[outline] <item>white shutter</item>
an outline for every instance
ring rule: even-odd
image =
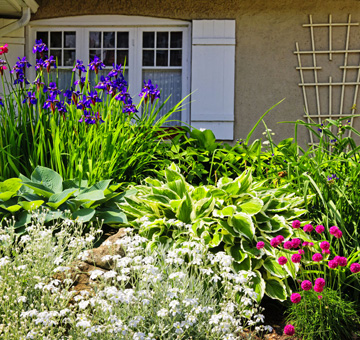
[[[217,139],[224,140],[233,140],[234,136],[234,89],[235,67],[235,20],[194,20],[192,27],[192,78],[191,83],[192,99],[191,110],[191,125],[195,128],[204,128],[213,130]]]

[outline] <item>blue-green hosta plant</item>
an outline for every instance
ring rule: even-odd
[[[84,222],[88,222],[97,219],[102,220],[106,224],[117,224],[126,222],[126,217],[124,213],[119,212],[114,202],[120,202],[124,194],[116,191],[122,184],[110,184],[112,180],[104,180],[88,187],[86,180],[71,180],[63,181],[62,177],[56,172],[50,169],[44,167],[38,166],[33,172],[30,178],[20,175],[19,178],[12,178],[0,183],[0,220],[14,216],[16,222],[15,227],[19,233],[23,232],[25,224],[30,223],[32,211],[42,208],[48,209],[45,222],[68,218]]]
[[[283,281],[290,275],[294,277],[296,268],[289,263],[287,266],[281,267],[276,260],[279,256],[279,250],[268,247],[258,250],[255,245],[261,241],[268,241],[281,234],[288,240],[295,233],[291,226],[291,221],[306,213],[306,209],[301,209],[303,203],[302,199],[286,193],[285,188],[268,189],[264,187],[262,182],[254,181],[250,172],[243,172],[237,179],[222,178],[218,181],[217,186],[207,185],[195,187],[186,182],[176,165],[172,164],[165,172],[164,181],[150,178],[146,179],[144,185],[135,185],[136,194],[124,197],[125,201],[118,204],[119,208],[125,212],[130,223],[139,230],[140,235],[147,237],[150,241],[148,245],[154,247],[159,243],[173,243],[178,244],[190,239],[203,239],[215,252],[224,250],[233,257],[233,265],[236,270],[252,270],[257,274],[255,285],[261,299],[264,293],[274,298],[285,300],[289,291]]]

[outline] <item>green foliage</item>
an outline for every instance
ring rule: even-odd
[[[280,188],[269,190],[263,187],[263,182],[254,182],[250,171],[244,172],[236,179],[232,179],[224,177],[219,180],[216,187],[211,185],[195,187],[186,182],[178,167],[173,163],[165,172],[164,182],[155,179],[147,178],[144,185],[135,186],[136,195],[125,197],[125,202],[118,204],[119,208],[125,212],[131,224],[139,230],[140,235],[144,236],[151,240],[149,247],[155,246],[159,243],[180,243],[192,238],[202,238],[209,247],[215,251],[224,250],[233,257],[235,270],[259,270],[262,275],[259,280],[267,279],[267,286],[262,282],[258,284],[263,287],[260,291],[260,300],[265,291],[271,296],[282,300],[286,299],[287,293],[285,287],[281,281],[289,275],[287,271],[278,265],[274,258],[278,251],[269,247],[264,251],[258,250],[255,246],[258,241],[270,240],[281,233],[286,237],[290,237],[294,233],[288,222],[302,215],[307,211],[301,208],[303,200],[291,195],[286,195],[286,188]]]
[[[127,222],[126,216],[117,209],[115,203],[122,201],[125,194],[115,191],[120,188],[121,184],[110,184],[112,180],[106,180],[98,182],[90,187],[86,181],[81,181],[71,180],[63,181],[62,177],[54,171],[44,167],[38,166],[32,173],[30,179],[20,174],[20,178],[13,178],[0,183],[0,219],[15,217],[16,222],[15,226],[17,233],[23,233],[25,224],[30,223],[31,219],[32,211],[42,208],[48,209],[44,222],[51,222],[58,219],[72,219],[83,223],[98,219],[109,225],[116,225]]]
[[[325,289],[322,293],[322,299],[318,299],[318,294],[313,291],[303,292],[301,301],[298,303],[294,303],[289,307],[287,321],[295,327],[296,334],[305,340],[327,340],[350,339],[354,338],[356,333],[359,335],[360,320],[357,315],[354,303],[347,300],[336,291],[329,289]]]

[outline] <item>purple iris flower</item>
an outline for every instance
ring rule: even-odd
[[[79,76],[81,79],[81,72],[86,72],[86,69],[84,65],[83,66],[83,61],[81,60],[77,60],[75,65],[73,69],[72,70],[74,73],[77,69],[78,71]]]
[[[132,104],[132,100],[129,96],[126,101],[124,101],[123,113],[128,113],[130,116],[130,113],[135,113],[139,111],[137,110],[135,105]]]
[[[105,66],[101,60],[95,55],[93,61],[91,61],[89,65],[88,64],[90,70],[94,70],[96,75],[97,73],[98,75],[98,70],[102,70]]]
[[[40,69],[40,71],[44,70],[42,69],[46,67],[45,63],[43,59],[38,59],[36,60],[37,62],[35,66],[35,69],[38,70]]]
[[[74,84],[75,85],[79,85],[81,90],[82,90],[85,84],[86,79],[85,77],[81,77],[80,80],[75,81]]]
[[[131,97],[130,96],[129,93],[128,93],[126,88],[124,87],[115,97],[116,100],[123,101],[124,103],[128,101],[126,100]]]
[[[49,86],[44,86],[43,92],[46,93],[48,91],[52,94],[57,95],[61,93],[61,90],[59,90],[58,91],[57,86],[55,82],[51,82],[50,81]]]
[[[3,106],[4,108],[4,104],[2,98],[0,96],[0,106]]]
[[[67,112],[64,101],[60,101],[56,102],[56,107],[59,113],[63,116],[63,117],[65,121],[65,113]]]
[[[32,51],[34,52],[32,53],[40,53],[41,58],[43,57],[43,53],[46,51],[48,51],[48,49],[45,43],[43,43],[41,39],[35,41],[35,44]]]
[[[96,86],[94,87],[97,89],[103,89],[101,90],[109,89],[110,87],[110,83],[111,81],[109,77],[104,77],[103,74],[100,78],[100,80]]]
[[[97,91],[92,91],[88,92],[88,94],[87,99],[91,101],[92,105],[95,105],[96,102],[102,102],[102,101],[98,96],[98,95]]]
[[[67,103],[70,104],[71,102],[73,90],[72,87],[70,90],[66,90],[63,94]]]
[[[25,72],[25,68],[28,68],[32,66],[27,60],[25,55],[21,60],[18,56],[18,60],[20,61],[17,61],[11,72],[12,73],[23,73]]]
[[[14,85],[19,84],[22,86],[24,82],[26,85],[30,84],[27,80],[24,74],[25,73],[19,72],[15,75],[18,77],[14,80]]]
[[[75,105],[79,104],[78,103],[78,98],[80,95],[80,91],[73,91],[72,94],[72,99]]]
[[[28,101],[28,105],[30,106],[32,105],[36,105],[37,103],[37,99],[35,93],[29,92],[27,92],[27,96],[26,97],[23,101],[22,103],[24,103]]]
[[[87,99],[88,98],[84,95],[83,94],[83,99],[79,101],[77,105],[77,109],[81,109],[81,110],[85,111],[86,108],[91,108],[91,101]]]
[[[150,79],[147,84],[144,80],[144,86],[140,94],[138,95],[144,99],[144,100],[146,104],[149,98],[150,98],[151,102],[152,105],[154,101],[154,100],[160,98],[160,90],[159,92],[158,87],[156,84],[156,88],[152,83]]]
[[[111,86],[119,90],[119,91],[123,91],[121,90],[128,85],[126,81],[123,76],[124,75],[120,75],[120,76],[112,81],[111,82]]]
[[[56,108],[56,105],[59,101],[56,95],[50,92],[49,96],[46,100],[43,106],[43,108],[49,109],[50,108],[52,112],[54,112]]]
[[[117,65],[113,64],[113,69],[108,73],[108,77],[113,77],[117,78],[118,76],[118,74],[119,72],[121,76],[122,74],[122,65]]]
[[[41,87],[45,85],[43,84],[45,83],[41,82],[41,78],[38,77],[33,83],[36,84],[37,88],[38,93],[39,92]]]
[[[52,56],[49,57],[49,58],[44,61],[44,64],[48,73],[49,73],[52,65],[55,69],[57,68],[56,63],[56,59]]]

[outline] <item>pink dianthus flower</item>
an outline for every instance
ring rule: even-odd
[[[297,229],[301,227],[301,222],[298,220],[296,220],[292,222],[292,227],[295,229]]]
[[[329,250],[330,246],[330,243],[326,241],[324,241],[320,243],[320,248],[323,250]]]
[[[291,261],[294,263],[300,263],[301,259],[301,255],[299,254],[293,254],[291,258]]]
[[[317,285],[323,287],[325,286],[325,280],[322,278],[317,278],[315,281],[315,285]]]
[[[314,287],[314,291],[318,293],[321,293],[324,289],[325,288],[319,285],[316,285],[315,283]]]
[[[338,267],[338,262],[335,260],[330,260],[328,263],[329,268],[330,268],[334,269]]]
[[[301,288],[306,291],[311,290],[312,286],[312,283],[308,280],[304,280],[301,284]]]
[[[281,256],[280,258],[279,256],[278,263],[281,265],[285,265],[287,262],[287,258],[285,256]]]
[[[352,263],[350,267],[350,271],[353,273],[357,273],[360,272],[360,264],[358,263]]]
[[[291,302],[294,303],[299,303],[301,300],[301,295],[298,293],[293,293],[290,298]]]
[[[336,226],[333,226],[329,228],[329,231],[331,235],[335,236],[335,235],[339,230],[340,229]]]
[[[279,244],[283,242],[284,241],[284,237],[281,235],[279,235],[275,238],[278,240]]]
[[[294,335],[295,331],[295,329],[293,325],[289,324],[285,326],[284,330],[284,334],[291,336]]]
[[[338,263],[341,267],[345,267],[347,264],[347,258],[345,257],[339,257],[337,263],[338,261]]]
[[[342,237],[343,234],[341,230],[338,230],[336,234],[334,235],[336,239],[337,237],[338,239]]]
[[[321,234],[322,233],[326,230],[325,229],[323,225],[317,225],[315,229],[317,233]]]
[[[291,241],[292,243],[292,247],[294,248],[298,248],[301,244],[301,240],[297,238],[295,238]]]
[[[323,256],[319,253],[317,253],[312,256],[312,260],[316,262],[321,262],[319,261],[323,260]]]
[[[259,250],[263,248],[264,248],[265,244],[263,241],[260,241],[256,244],[256,248]]]
[[[298,255],[299,254],[301,255],[305,253],[303,249],[299,249],[298,251]]]
[[[284,246],[285,249],[292,249],[293,245],[291,241],[286,241],[283,246]]]
[[[306,224],[303,228],[304,232],[309,232],[310,234],[313,230],[313,226],[310,224]]]
[[[279,241],[276,236],[275,238],[271,239],[270,244],[270,245],[275,248],[282,242],[279,242]]]
[[[322,253],[325,254],[331,254],[330,250],[323,250]]]

